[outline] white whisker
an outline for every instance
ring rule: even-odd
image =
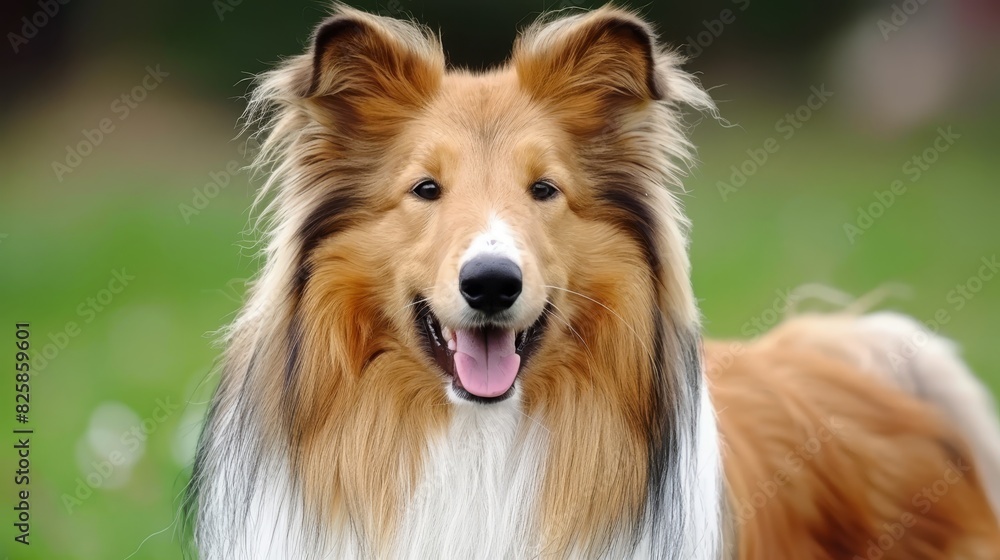
[[[517,411],[527,418],[536,425],[547,433],[551,434],[550,430],[539,421],[519,408],[517,408]]]
[[[390,318],[393,322],[398,321],[402,316],[405,322],[405,315],[411,307],[424,303],[430,303],[430,297],[425,297],[416,300],[403,306],[392,313],[392,315]]]
[[[578,338],[588,354],[588,359],[591,366],[596,367],[598,365],[589,346],[585,340],[566,318],[560,316],[555,313],[556,310],[564,316],[566,315],[551,301],[549,303],[554,311],[550,311],[549,314],[563,322],[572,333]],[[592,390],[596,388],[593,371],[588,371],[592,387]]]
[[[551,285],[545,285],[546,288],[559,290],[581,297],[598,305],[611,313],[629,329],[643,348],[651,360],[654,359],[654,355],[646,344],[644,340],[638,333],[633,326],[614,310],[603,303],[587,295],[569,289]]]

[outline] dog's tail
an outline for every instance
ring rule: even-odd
[[[1000,516],[1000,423],[996,403],[990,393],[961,358],[953,342],[931,331],[924,325],[910,317],[897,313],[884,311],[865,315],[850,313],[824,314],[805,314],[794,316],[776,329],[769,338],[776,344],[808,344],[850,362],[922,400],[933,404],[948,417],[970,445],[977,470],[995,512]]]
[[[895,384],[919,398],[934,404],[950,418],[969,443],[983,483],[995,512],[1000,516],[1000,419],[997,414],[997,405],[990,393],[959,355],[959,350],[953,342],[930,331],[926,326],[907,316],[890,312],[880,312],[856,318],[862,344],[886,362],[876,370],[886,373]]]

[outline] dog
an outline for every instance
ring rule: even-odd
[[[270,173],[260,195],[267,232],[264,266],[241,313],[227,333],[222,376],[203,430],[188,495],[194,547],[201,558],[651,558],[675,560],[760,559],[1000,559],[1000,429],[992,400],[947,342],[911,319],[891,313],[796,316],[754,341],[703,342],[689,273],[688,224],[675,193],[693,159],[683,112],[716,113],[712,100],[641,17],[613,6],[566,17],[544,17],[521,34],[506,65],[480,73],[447,67],[440,40],[424,27],[339,6],[314,32],[309,50],[263,75],[251,98],[248,122],[262,133],[259,165]]]

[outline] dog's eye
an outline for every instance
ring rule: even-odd
[[[412,193],[421,198],[427,200],[435,200],[439,198],[442,190],[438,184],[431,180],[423,180],[413,187],[411,191]]]
[[[539,201],[551,199],[559,192],[555,186],[546,181],[538,181],[533,184],[531,188],[531,194],[534,199]]]

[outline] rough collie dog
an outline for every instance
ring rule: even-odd
[[[271,199],[265,266],[228,338],[223,376],[206,423],[191,485],[195,546],[203,559],[475,558],[854,559],[1000,559],[1000,532],[986,485],[998,506],[1000,435],[991,400],[945,342],[899,315],[798,317],[755,342],[703,344],[688,272],[687,223],[673,192],[691,157],[680,110],[714,111],[711,100],[636,15],[612,8],[537,23],[521,34],[507,65],[481,73],[449,69],[436,35],[412,24],[341,8],[316,29],[309,51],[264,76],[250,104],[264,133],[261,161],[272,165],[263,196]]]

